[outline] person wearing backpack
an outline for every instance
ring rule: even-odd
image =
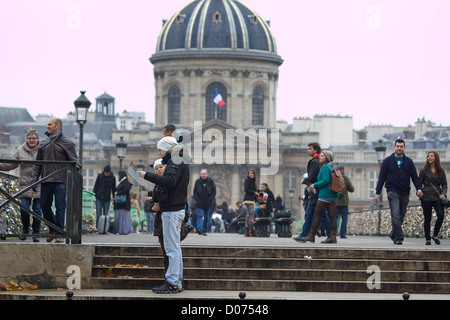
[[[309,189],[310,185],[318,181],[317,178],[320,171],[320,163],[319,158],[322,151],[320,145],[315,142],[308,144],[308,154],[311,158],[307,165],[307,174],[304,178],[301,183],[306,186],[305,191],[305,217],[304,222],[302,227],[302,231],[297,237],[293,237],[294,241],[301,241],[301,239],[306,237],[309,233],[314,219],[314,214],[317,202],[317,193],[315,189]],[[320,223],[322,228],[326,230],[327,237],[331,236],[331,225],[330,220],[327,214],[322,215]]]
[[[315,242],[315,237],[323,211],[326,209],[331,222],[331,236],[321,243],[337,243],[336,237],[337,227],[335,216],[335,207],[340,193],[331,190],[333,168],[331,163],[334,159],[334,155],[331,151],[323,150],[319,158],[321,168],[318,176],[317,177],[318,181],[310,185],[310,190],[316,189],[318,193],[318,199],[314,215],[314,220],[310,232],[307,237],[301,238],[302,241]]]
[[[348,192],[354,193],[354,187],[349,177],[345,175],[345,169],[342,165],[337,167],[338,170],[340,170],[345,182],[345,190],[340,192],[339,193],[339,198],[336,204],[335,215],[337,221],[341,220],[340,231],[340,239],[346,239],[348,213],[349,197]],[[336,224],[339,225],[339,223]]]

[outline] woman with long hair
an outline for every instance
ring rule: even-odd
[[[256,198],[258,194],[256,185],[256,171],[253,169],[249,169],[244,184],[244,199],[243,203],[247,209],[247,214],[245,222],[245,236],[249,236],[251,237],[255,236],[254,227],[254,214],[255,204]]]
[[[440,163],[440,158],[438,153],[434,151],[430,151],[427,156],[427,160],[424,167],[419,174],[419,178],[422,184],[423,196],[420,198],[424,216],[424,229],[426,241],[426,245],[431,245],[431,239],[430,234],[432,211],[433,207],[437,216],[432,239],[438,246],[440,243],[438,235],[444,219],[444,208],[442,202],[446,197],[447,191],[447,181],[445,172]]]
[[[314,220],[310,232],[307,237],[300,238],[301,241],[315,242],[315,237],[320,221],[321,216],[324,210],[326,209],[331,222],[331,236],[321,243],[337,243],[336,237],[337,227],[335,216],[335,207],[339,194],[330,189],[331,181],[332,167],[331,163],[334,159],[334,155],[331,151],[325,150],[319,155],[320,171],[317,177],[318,181],[310,185],[309,187],[311,191],[317,188],[318,192],[318,199],[314,214]]]

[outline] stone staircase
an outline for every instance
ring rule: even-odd
[[[296,247],[291,248],[281,247],[240,247],[182,246],[184,270],[184,289],[189,290],[277,291],[346,292],[400,293],[404,292],[428,294],[450,294],[450,252],[441,250],[369,249]],[[164,278],[163,260],[160,247],[156,246],[116,246],[101,245],[96,246],[91,281],[91,288],[100,289],[150,289],[162,282]]]

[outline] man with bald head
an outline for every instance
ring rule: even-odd
[[[41,184],[41,208],[45,219],[56,225],[64,230],[66,203],[66,180],[67,172],[64,170],[53,176]],[[53,116],[48,122],[46,136],[40,143],[37,151],[36,160],[59,161],[78,161],[75,145],[69,138],[62,134],[62,120]],[[60,169],[59,165],[33,165],[32,182],[39,180]],[[54,213],[52,209],[53,197],[55,198],[55,204],[56,212]],[[63,238],[57,237],[55,242],[60,243],[64,242]],[[50,227],[50,234],[56,234],[56,230]],[[54,237],[49,237],[46,241],[51,242]]]

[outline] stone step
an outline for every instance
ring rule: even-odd
[[[185,290],[237,290],[260,291],[307,291],[330,292],[373,292],[395,293],[404,292],[446,294],[450,294],[450,257],[447,251],[434,250],[374,249],[358,249],[295,247],[239,247],[183,246],[183,264],[184,286]],[[92,272],[91,287],[101,289],[150,289],[161,284],[164,278],[163,259],[160,247],[154,246],[96,246]],[[376,265],[379,269],[380,288],[370,289],[372,272],[366,271]]]
[[[444,283],[440,282],[382,282],[379,289],[375,288],[369,289],[366,281],[334,281],[312,280],[288,280],[284,281],[274,280],[253,280],[231,279],[184,279],[184,290],[201,290],[205,291],[210,290],[251,291],[299,291],[322,292],[336,292],[387,293],[396,293],[407,292],[417,294],[450,294],[450,286],[448,282]],[[121,279],[91,278],[91,282],[94,287],[100,289],[129,289],[150,290],[154,287],[162,284],[163,279],[139,279],[135,278]]]
[[[345,259],[316,259],[294,258],[258,258],[230,257],[226,258],[220,257],[194,257],[183,255],[183,265],[186,267],[204,268],[213,267],[222,269],[227,268],[260,268],[309,269],[313,268],[326,269],[359,270],[365,270],[372,265],[376,265],[382,270],[392,270],[415,271],[419,270],[428,271],[450,271],[450,261],[433,261],[411,260],[379,260],[373,259],[369,260]],[[94,267],[98,265],[112,267],[118,264],[131,265],[145,265],[151,267],[155,267],[162,266],[163,260],[162,256],[96,256],[94,259]]]
[[[207,268],[195,268],[183,267],[183,274],[185,279],[232,279],[255,280],[304,280],[319,279],[327,281],[366,281],[370,274],[365,270],[302,269],[259,269],[237,268],[229,269]],[[381,281],[420,282],[450,282],[450,273],[446,272],[416,271],[381,271]],[[115,277],[150,278],[164,278],[164,269],[156,267],[95,267],[91,276],[100,278],[107,277],[109,271]]]
[[[442,250],[428,250],[400,249],[370,249],[333,247],[327,248],[320,248],[302,247],[300,243],[297,247],[227,247],[195,246],[182,246],[183,256],[195,256],[202,257],[206,256],[225,257],[251,257],[282,258],[302,258],[306,255],[318,259],[324,258],[339,259],[385,259],[408,260],[445,261],[449,261],[449,255],[448,251]],[[100,245],[95,247],[95,252],[96,256],[108,255],[113,256],[157,256],[161,254],[161,248],[158,246],[116,246]]]

